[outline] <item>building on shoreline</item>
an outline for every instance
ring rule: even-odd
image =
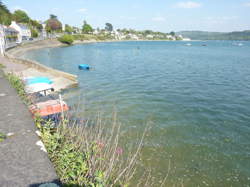
[[[6,49],[14,47],[17,45],[18,33],[18,31],[13,28],[5,26],[0,24],[0,54],[3,55],[4,55]]]
[[[5,49],[11,48],[16,46],[18,41],[18,36],[19,32],[13,28],[9,27],[5,27],[4,29],[4,33],[5,37],[4,36],[5,42]]]
[[[30,37],[31,39],[31,31],[28,27],[27,25],[19,23],[17,23],[14,21],[12,21],[10,27],[18,31],[18,41],[16,42],[20,43],[24,40],[29,40]]]
[[[5,37],[4,30],[4,26],[0,24],[0,54],[3,55],[4,55],[5,49],[5,42],[4,35]]]

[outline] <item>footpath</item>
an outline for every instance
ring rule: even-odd
[[[11,87],[9,82],[5,78],[1,68],[0,71],[0,133],[8,135],[6,139],[0,142],[0,187],[13,187],[38,186],[45,183],[58,183],[58,178],[52,165],[48,158],[47,153],[43,151],[39,145],[40,138],[34,132],[37,130],[30,114],[26,106],[21,101],[14,88]]]

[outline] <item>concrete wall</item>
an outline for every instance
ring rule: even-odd
[[[55,76],[62,77],[63,77],[70,80],[75,82],[76,84],[77,82],[77,76],[69,73],[64,72],[50,68],[35,61],[29,60],[18,58],[15,57],[11,55],[6,52],[5,55],[8,58],[16,63],[19,63],[27,65],[29,67],[31,67],[44,72],[47,72]]]

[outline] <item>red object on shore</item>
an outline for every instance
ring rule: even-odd
[[[34,115],[38,115],[42,117],[44,116],[48,116],[49,115],[58,113],[68,111],[69,109],[68,105],[63,101],[59,102],[61,101],[58,99],[56,100],[50,100],[43,102],[41,102],[34,104],[30,106],[29,107],[30,112]]]

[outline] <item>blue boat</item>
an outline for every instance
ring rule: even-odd
[[[78,68],[81,70],[89,70],[90,68],[90,66],[86,64],[79,64]]]
[[[33,78],[29,78],[25,80],[25,81],[27,85],[33,84],[42,83],[52,84],[53,82],[53,81],[46,77],[31,77]]]

